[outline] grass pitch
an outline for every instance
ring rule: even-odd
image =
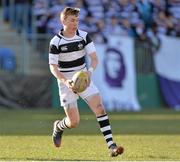
[[[74,129],[66,130],[63,135],[62,148],[55,148],[52,143],[51,137],[53,121],[63,117],[64,113],[62,111],[54,110],[10,110],[0,109],[0,161],[5,160],[10,161],[14,160],[23,161],[29,160],[34,161],[98,161],[118,161],[149,160],[153,161],[162,160],[160,161],[180,160],[180,112],[167,111],[155,112],[138,112],[134,113],[126,112],[109,113],[109,116],[115,141],[125,147],[125,153],[121,156],[110,158],[108,155],[108,150],[103,137],[100,132],[95,116],[90,112],[86,112],[80,111],[81,115],[81,121],[79,127]]]

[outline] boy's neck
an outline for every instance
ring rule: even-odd
[[[70,38],[75,36],[76,32],[77,31],[73,31],[63,30],[62,32],[64,37]]]

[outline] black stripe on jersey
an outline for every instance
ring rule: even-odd
[[[77,70],[60,70],[60,72],[72,72]],[[85,68],[86,66],[86,65],[80,69],[78,70],[81,70]]]
[[[59,44],[58,50],[59,48],[60,53],[67,53],[76,51],[80,51],[80,50],[84,49],[84,48],[86,44],[85,40],[80,40],[82,41],[73,42],[60,45]]]
[[[60,52],[56,46],[52,44],[51,44],[49,48],[49,53],[54,54],[59,54]]]
[[[84,64],[85,62],[85,56],[84,56],[80,58],[72,61],[58,61],[59,68],[70,68],[80,66]]]
[[[92,40],[89,35],[88,33],[86,36],[86,45],[92,42]]]

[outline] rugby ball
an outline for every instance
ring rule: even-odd
[[[90,81],[90,79],[88,75],[85,71],[79,71],[75,73],[72,78],[73,84],[73,89],[76,93],[80,93],[84,91],[88,86]]]

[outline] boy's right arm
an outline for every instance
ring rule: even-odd
[[[72,89],[72,80],[67,79],[58,69],[58,66],[55,64],[50,64],[49,67],[50,65],[50,70],[53,75],[59,80],[60,80],[60,82],[64,83],[68,88]]]

